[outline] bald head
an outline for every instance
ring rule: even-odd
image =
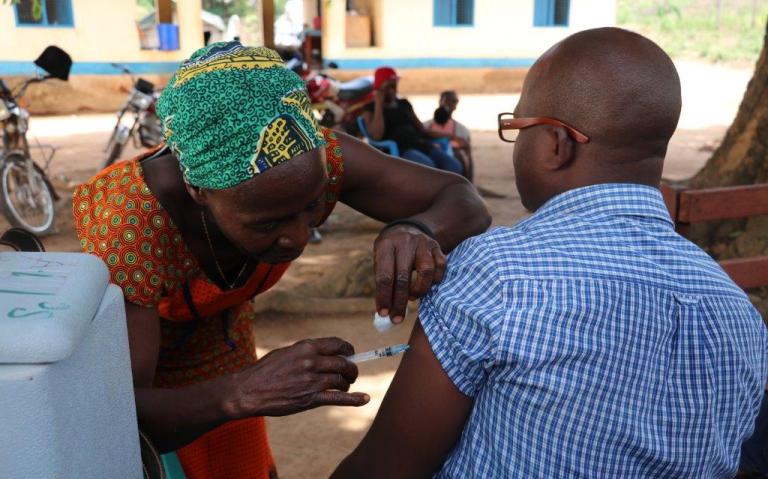
[[[643,36],[618,28],[599,28],[576,33],[549,49],[532,67],[526,79],[523,94],[540,116],[552,116],[572,125],[590,136],[592,143],[610,148],[622,148],[635,147],[656,152],[663,156],[668,142],[676,127],[681,107],[681,97],[679,77],[669,56],[657,45]]]
[[[617,28],[599,28],[576,33],[552,47],[539,58],[528,72],[516,111],[517,117],[550,117],[565,122],[588,136],[589,143],[576,144],[561,127],[547,125],[521,130],[514,151],[518,188],[528,209],[535,209],[552,196],[571,189],[598,183],[622,182],[658,185],[669,140],[676,128],[681,108],[680,82],[673,62],[659,46],[638,34]]]

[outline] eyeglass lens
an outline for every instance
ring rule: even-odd
[[[512,142],[516,141],[520,129],[505,129],[500,131],[501,138],[505,141]],[[515,117],[511,114],[505,114],[500,117],[500,121],[506,120],[510,120]]]

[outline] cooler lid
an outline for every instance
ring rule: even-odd
[[[100,305],[109,280],[108,270],[101,260],[92,255],[75,253],[49,253],[3,252],[0,256],[0,364],[24,364],[57,362],[70,356],[78,346]]]

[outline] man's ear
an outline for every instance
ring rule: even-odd
[[[188,193],[192,198],[198,205],[205,206],[208,202],[208,193],[206,189],[198,187],[193,186],[189,184],[185,184]]]
[[[568,167],[573,160],[573,141],[564,128],[557,126],[552,126],[547,129],[549,144],[549,154],[545,163],[545,167],[551,171],[559,170]]]

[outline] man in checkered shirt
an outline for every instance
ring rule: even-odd
[[[636,34],[613,27],[579,32],[551,48],[530,68],[515,113],[499,115],[499,133],[503,140],[516,141],[512,160],[522,204],[536,213],[512,228],[499,228],[466,241],[450,255],[445,278],[424,301],[405,356],[369,433],[355,451],[341,464],[333,477],[548,478],[696,478],[731,477],[736,473],[741,443],[751,435],[768,371],[768,332],[746,296],[705,252],[676,234],[658,188],[668,142],[676,127],[681,105],[679,77],[670,58],[654,43]]]

